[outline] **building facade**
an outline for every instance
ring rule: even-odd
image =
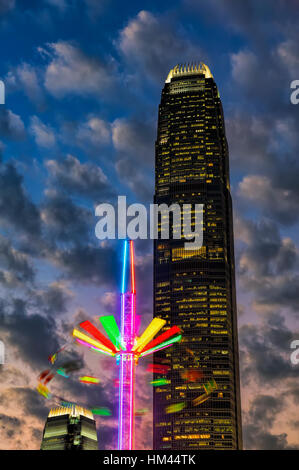
[[[48,416],[43,433],[43,437],[41,446],[41,450],[98,450],[98,445],[96,428],[96,424],[91,411],[76,405],[73,405],[69,407],[59,407],[51,409]]]
[[[191,219],[194,225],[195,204],[202,204],[203,244],[201,248],[184,249],[184,240],[171,239],[159,240],[154,241],[154,316],[167,320],[167,327],[177,325],[182,329],[183,339],[169,350],[157,352],[154,359],[155,364],[168,364],[167,385],[154,388],[154,449],[242,449],[238,346],[232,208],[229,178],[229,160],[222,106],[218,89],[209,68],[203,63],[195,65],[177,66],[170,71],[163,89],[159,109],[155,164],[155,204],[192,204]],[[158,228],[159,233],[166,222],[160,218]]]

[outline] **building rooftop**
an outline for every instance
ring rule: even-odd
[[[182,64],[178,64],[172,69],[171,69],[165,82],[166,83],[170,83],[172,78],[177,77],[194,75],[199,74],[204,74],[206,79],[207,78],[213,78],[213,76],[210,71],[209,67],[202,62],[198,62],[200,63]]]
[[[52,408],[49,413],[48,418],[66,415],[70,415],[74,417],[78,417],[81,415],[86,417],[90,419],[94,419],[91,411],[87,409],[77,405],[71,405],[73,406],[65,407],[60,407]]]

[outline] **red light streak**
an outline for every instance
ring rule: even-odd
[[[150,349],[151,349],[157,345],[158,345],[170,337],[177,333],[180,333],[180,328],[176,326],[173,326],[173,327],[166,331],[146,345],[144,349],[140,352],[144,352]]]
[[[117,351],[114,344],[101,333],[90,321],[85,321],[81,323],[80,322],[80,327],[90,334],[96,339],[98,340],[104,345],[110,349],[114,352],[118,352]]]

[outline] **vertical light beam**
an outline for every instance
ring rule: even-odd
[[[122,283],[121,294],[124,294],[125,290],[125,286],[126,286],[125,282],[126,276],[126,269],[127,251],[127,240],[125,240],[124,243],[124,249],[123,266],[122,279]]]
[[[119,368],[120,366],[119,383],[119,425],[118,450],[132,450],[134,446],[134,405],[135,359],[135,355],[132,349],[134,345],[135,335],[135,282],[133,241],[130,241],[130,252],[131,292],[127,291],[125,285],[125,279],[127,256],[127,242],[125,240],[124,253],[123,280],[121,298],[121,344],[124,351],[120,355]]]
[[[134,247],[132,239],[130,242],[130,246],[131,264],[131,285],[132,293],[134,294],[136,293],[135,288],[135,273],[134,256]]]

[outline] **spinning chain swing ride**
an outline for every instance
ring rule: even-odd
[[[135,369],[140,357],[141,358],[168,347],[181,340],[182,336],[179,327],[173,326],[154,339],[157,334],[165,325],[166,321],[160,318],[154,318],[139,338],[137,334],[135,273],[134,251],[133,241],[124,240],[121,294],[120,330],[113,315],[109,315],[98,317],[107,337],[103,334],[88,320],[79,324],[80,329],[74,328],[72,335],[78,343],[96,352],[115,357],[119,369],[118,420],[118,450],[134,450],[134,420],[136,415],[135,408]],[[45,371],[39,376],[40,382],[36,390],[47,398],[50,398],[46,385],[54,376],[50,371]],[[79,380],[84,383],[98,383],[99,379],[83,375]],[[57,355],[49,356],[50,363],[54,363]],[[55,371],[61,375],[66,376],[62,368]],[[94,414],[105,414],[100,412]]]

